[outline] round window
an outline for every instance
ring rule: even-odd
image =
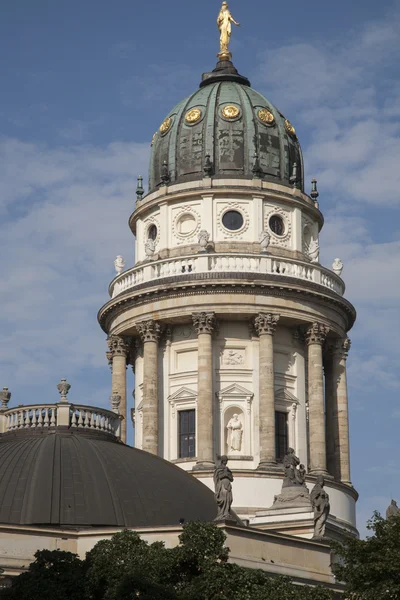
[[[276,215],[274,215],[270,217],[269,222],[269,226],[271,230],[275,235],[279,236],[283,236],[285,233],[285,225],[283,220],[280,216]]]
[[[224,213],[222,218],[222,222],[225,228],[229,230],[234,231],[241,229],[244,223],[243,215],[237,211],[231,210]]]
[[[154,241],[156,240],[158,233],[158,231],[156,225],[153,224],[149,227],[148,232],[148,239],[150,239]]]
[[[179,234],[183,236],[187,236],[191,234],[195,231],[197,224],[196,220],[194,216],[186,213],[181,216],[178,221],[178,230]]]

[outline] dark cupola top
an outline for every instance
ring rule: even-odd
[[[303,161],[301,149],[294,127],[270,101],[250,87],[250,81],[239,73],[230,60],[220,60],[212,72],[203,74],[199,89],[176,105],[168,114],[153,137],[149,177],[149,192],[153,191],[162,185],[171,185],[200,180],[205,177],[228,179],[260,179],[303,189]]]

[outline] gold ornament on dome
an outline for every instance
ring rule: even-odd
[[[228,119],[234,119],[238,117],[240,113],[240,111],[238,107],[233,105],[226,105],[222,110],[222,116]]]
[[[172,123],[172,119],[168,117],[164,120],[159,129],[161,134],[166,134],[164,133],[168,132],[171,127]]]
[[[258,111],[258,116],[260,120],[264,123],[268,125],[272,125],[275,121],[275,120],[274,116],[271,111],[266,108],[263,108]]]
[[[152,146],[153,146],[156,140],[157,136],[157,132],[155,132],[152,138],[151,145]]]
[[[196,108],[193,108],[186,113],[185,119],[187,123],[192,124],[198,122],[201,118],[202,114],[200,109]]]
[[[294,127],[288,119],[286,119],[285,122],[285,127],[287,131],[291,136],[295,136],[296,135],[296,131]]]

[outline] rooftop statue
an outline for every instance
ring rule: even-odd
[[[240,23],[236,22],[233,17],[228,7],[228,3],[224,0],[217,20],[217,24],[220,31],[220,52],[217,57],[221,60],[230,60],[232,56],[229,50],[229,46],[231,35],[232,28],[231,23],[235,24],[236,26],[240,26]]]
[[[386,512],[386,519],[388,519],[393,516],[396,516],[400,514],[400,509],[398,506],[396,501],[392,499],[390,504]]]

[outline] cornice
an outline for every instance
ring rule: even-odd
[[[248,294],[250,289],[252,295],[271,296],[294,300],[301,297],[318,302],[327,303],[346,315],[348,326],[347,330],[351,330],[356,318],[356,311],[351,303],[333,292],[318,284],[309,282],[305,285],[301,285],[298,279],[279,275],[257,274],[257,280],[249,280],[245,273],[219,273],[206,273],[192,274],[162,278],[157,280],[156,285],[153,281],[140,284],[106,303],[98,312],[98,320],[104,331],[108,334],[108,326],[110,319],[126,311],[129,305],[141,306],[151,303],[156,299],[160,300],[187,296],[225,294]]]

